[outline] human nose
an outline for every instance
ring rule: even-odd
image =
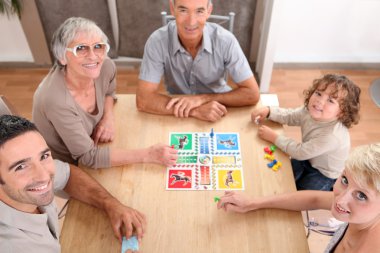
[[[196,24],[196,14],[194,13],[189,13],[188,18],[188,23],[191,27],[192,26]]]
[[[344,206],[347,204],[352,197],[352,192],[349,190],[348,189],[341,191],[336,197],[336,201],[339,205]]]
[[[39,162],[36,162],[33,166],[33,177],[35,181],[46,181],[50,179],[50,173],[48,169]]]
[[[89,47],[88,53],[87,54],[87,58],[96,58],[97,56],[97,55],[94,50],[94,47]]]

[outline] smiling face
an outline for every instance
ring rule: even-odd
[[[100,71],[105,57],[106,57],[106,53],[102,54],[98,54],[94,52],[93,46],[103,42],[100,35],[92,34],[85,32],[79,32],[75,38],[68,46],[68,48],[73,48],[80,45],[90,46],[91,49],[87,55],[83,56],[75,56],[72,51],[66,51],[66,60],[62,59],[61,63],[66,66],[67,75],[70,75],[70,79],[85,80],[91,80],[95,79],[100,75]]]
[[[54,198],[53,185],[53,181],[55,169],[50,150],[42,136],[37,131],[29,131],[6,142],[0,149],[0,175],[1,179],[0,190],[0,199],[8,205],[18,210],[31,213],[35,211],[38,206],[42,206],[50,204]]]
[[[324,90],[317,88],[313,93],[310,98],[307,107],[310,114],[313,119],[317,121],[327,122],[337,120],[341,112],[339,105],[339,91],[338,96],[334,95],[334,90],[333,85],[330,85]]]
[[[351,175],[348,171],[344,171],[342,175],[337,180],[334,186],[334,199],[331,210],[332,214],[336,219],[353,224],[357,224],[363,227],[367,227],[380,221],[380,194],[375,190],[370,187],[361,187],[354,181]]]
[[[210,15],[212,11],[212,4],[209,4],[209,0],[176,0],[174,7],[172,1],[170,1],[171,14],[175,17],[177,28],[178,34],[182,44],[186,46],[189,43],[194,44],[198,44],[202,40],[203,34],[203,29],[207,20]]]

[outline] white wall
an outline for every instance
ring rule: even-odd
[[[353,62],[362,63],[380,62],[380,0],[281,0],[281,10],[273,14],[280,15],[280,28],[269,30],[276,33],[276,44],[272,62],[278,63],[299,62],[345,62],[349,63]],[[28,46],[19,21],[15,16],[10,19],[0,14],[0,29],[1,33],[0,46],[0,62],[9,61],[22,61],[33,62],[33,57]]]
[[[34,60],[26,39],[19,20],[17,17],[11,17],[9,18],[5,15],[0,15],[0,30],[1,34],[0,45],[0,62],[33,62]]]
[[[348,63],[380,63],[380,0],[283,0],[281,12],[281,21],[277,33],[277,40],[273,62],[278,63],[290,63],[294,62],[309,63],[315,62]]]

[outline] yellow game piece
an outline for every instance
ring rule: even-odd
[[[273,161],[274,160],[274,156],[269,154],[265,154],[264,157],[266,159]]]

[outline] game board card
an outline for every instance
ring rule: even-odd
[[[178,151],[178,157],[176,165],[167,169],[166,190],[244,190],[244,185],[240,141],[238,133],[214,133],[212,129],[212,133],[196,132],[173,132],[169,134],[170,145]]]

